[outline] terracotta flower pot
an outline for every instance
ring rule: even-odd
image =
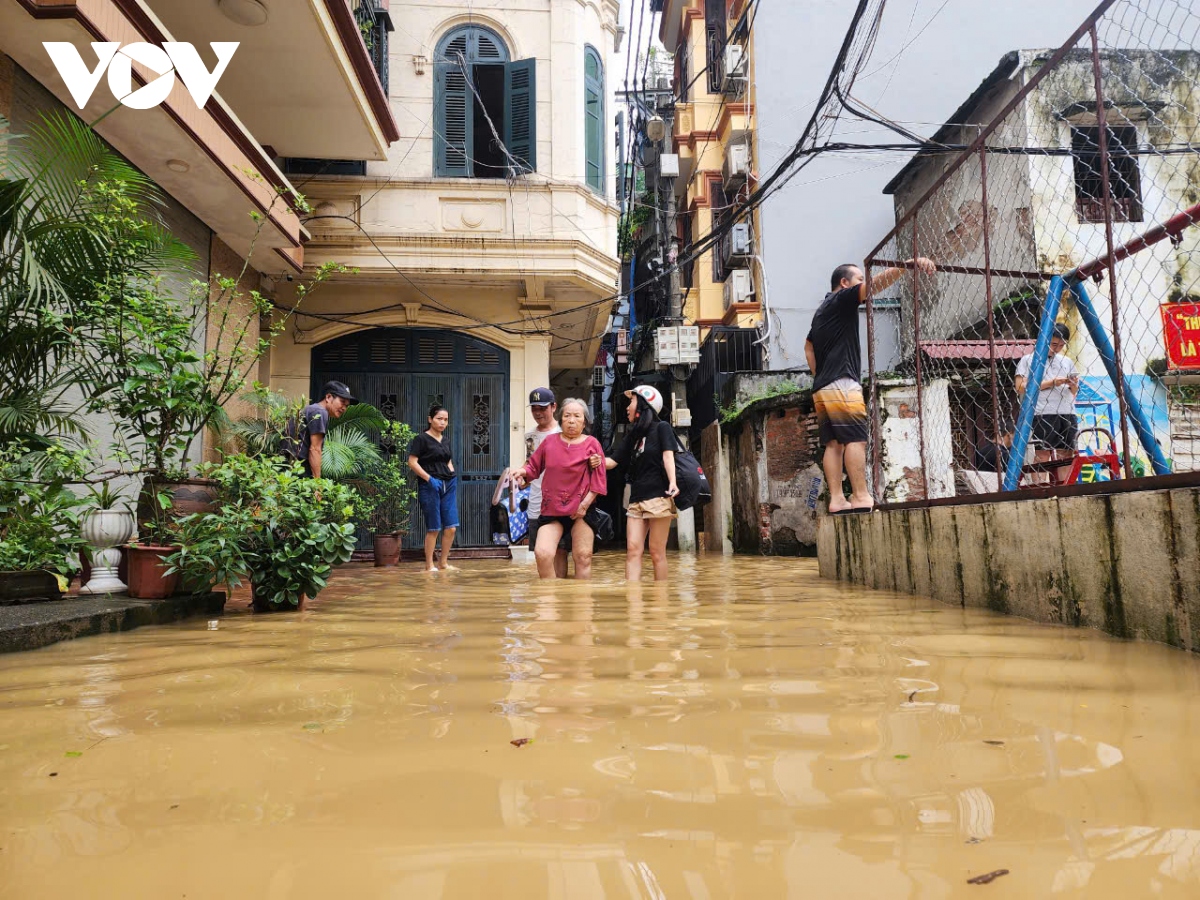
[[[175,547],[134,544],[127,547],[128,556],[129,590],[130,596],[137,599],[166,599],[175,593],[179,580],[179,573],[165,574],[166,566],[163,561],[165,557],[176,551]]]
[[[393,567],[399,564],[401,552],[401,532],[386,534],[373,534],[374,562],[375,567]]]
[[[194,513],[205,513],[211,511],[216,501],[217,482],[209,479],[193,478],[181,481],[167,481],[147,477],[138,498],[137,511],[138,528],[144,530],[144,523],[164,514],[175,520]],[[157,496],[161,491],[171,495],[168,509],[161,509]]]

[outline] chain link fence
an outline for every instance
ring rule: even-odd
[[[1200,4],[1170,0],[1110,0],[1099,8],[1060,49],[1011,52],[889,186],[898,223],[865,259],[868,280],[895,266],[907,269],[903,278],[868,305],[868,334],[872,408],[871,479],[877,501],[893,503],[1032,489],[1052,492],[1088,482],[1169,476],[1181,484],[1200,469],[1200,226]],[[878,372],[875,363],[894,339],[900,361],[892,371]],[[935,274],[919,273],[910,260],[926,256],[939,267]],[[899,335],[890,330],[899,304]]]

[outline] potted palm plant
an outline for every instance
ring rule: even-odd
[[[364,472],[382,459],[378,445],[379,436],[388,422],[375,406],[359,402],[348,407],[341,417],[330,421],[322,446],[322,473],[324,477],[354,485]],[[230,421],[221,420],[214,423],[213,430],[217,438],[227,450],[253,456],[282,456],[284,436],[289,424],[299,416],[304,404],[303,400],[291,400],[279,393],[258,386],[239,399],[253,407],[253,414]]]
[[[0,370],[0,447],[19,441],[59,441],[86,437],[81,416],[87,405],[78,398],[95,398],[107,381],[107,360],[94,341],[99,319],[111,323],[112,315],[99,296],[107,284],[126,278],[146,278],[159,271],[175,271],[195,255],[163,226],[157,213],[163,197],[153,182],[114,152],[89,127],[72,114],[47,115],[21,129],[0,128],[0,222]]]

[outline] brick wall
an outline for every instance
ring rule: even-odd
[[[794,477],[797,472],[812,464],[818,458],[816,414],[797,408],[775,410],[765,416],[767,475],[772,480],[786,480]]]
[[[726,428],[724,436],[730,470],[733,544],[738,552],[768,555],[814,555],[816,551],[816,503],[824,485],[820,471],[816,419],[809,394],[805,392],[763,401],[746,410],[737,422]]]

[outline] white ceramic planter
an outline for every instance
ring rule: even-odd
[[[133,514],[124,510],[97,510],[86,515],[82,522],[81,535],[91,548],[91,576],[87,584],[81,588],[80,594],[105,594],[126,592],[127,586],[117,577],[117,570],[120,560],[120,552],[118,548],[132,538],[136,525]]]

